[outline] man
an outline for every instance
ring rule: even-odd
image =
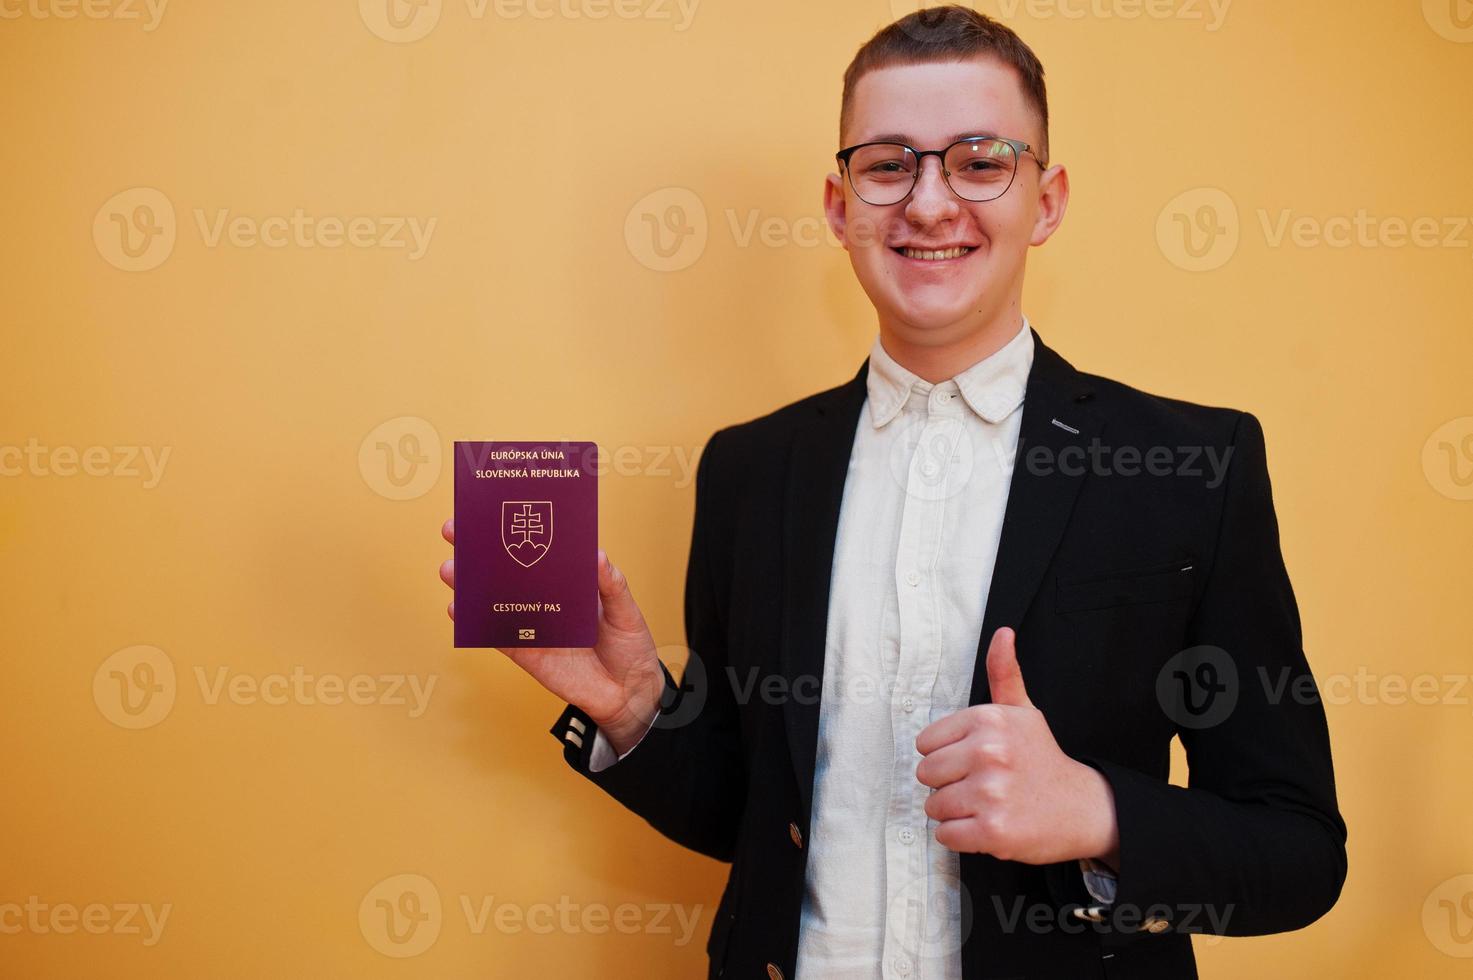
[[[1303,928],[1334,905],[1346,874],[1345,826],[1338,812],[1325,716],[1313,691],[1295,602],[1280,552],[1260,425],[1251,414],[1158,397],[1076,370],[1043,342],[1021,311],[1026,254],[1059,228],[1070,195],[1066,169],[1049,163],[1044,73],[1032,51],[1008,28],[960,6],[922,11],[878,32],[846,72],[837,171],[826,179],[825,211],[879,317],[879,337],[852,381],[713,435],[700,460],[684,610],[691,656],[680,686],[664,668],[623,575],[599,553],[600,627],[595,649],[504,651],[570,705],[552,728],[571,765],[676,842],[733,864],[708,944],[713,978],[1176,978],[1196,976],[1189,934],[1253,935]],[[1189,787],[1167,784],[1172,737],[1188,752]]]

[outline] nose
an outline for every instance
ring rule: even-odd
[[[934,157],[927,157],[921,161],[919,177],[906,206],[906,215],[911,222],[919,226],[926,226],[954,218],[960,212],[956,197],[944,179],[941,159]]]

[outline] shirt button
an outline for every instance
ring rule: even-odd
[[[904,711],[909,713],[913,711],[915,707],[915,699],[909,695],[902,698],[901,704]]]
[[[913,569],[906,574],[906,580],[909,585],[914,586],[918,585],[920,580],[920,576],[918,572]]]
[[[935,463],[928,461],[922,465],[921,469],[923,476],[932,477],[936,475],[938,469]]]
[[[896,957],[892,962],[895,971],[902,976],[908,976],[911,971],[911,965],[909,960],[900,957]]]
[[[915,831],[908,827],[904,827],[899,830],[897,835],[900,842],[907,845],[913,843],[916,838]]]

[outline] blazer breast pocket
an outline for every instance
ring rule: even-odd
[[[1195,584],[1195,558],[1188,557],[1081,577],[1060,576],[1056,582],[1056,610],[1061,613],[1082,611],[1128,605],[1170,602],[1184,600],[1192,595]]]

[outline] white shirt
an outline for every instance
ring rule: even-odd
[[[933,839],[936,823],[923,812],[929,789],[917,780],[915,738],[928,724],[967,707],[1005,509],[1034,344],[1026,316],[1017,334],[1003,347],[949,380],[932,385],[897,364],[877,338],[870,353],[866,403],[856,431],[842,501],[831,584],[806,886],[796,974],[800,978],[959,980],[961,972],[959,856]]]
[[[949,380],[932,385],[899,365],[876,338],[870,353],[866,402],[859,417],[843,493],[832,572],[806,878],[796,974],[810,980],[959,980],[961,939],[959,856],[934,840],[935,825],[922,809],[930,789],[917,781],[915,738],[930,723],[967,707],[1016,450],[1034,343],[1027,317],[1008,344]],[[600,731],[596,737],[589,768],[598,772],[620,760]],[[1106,882],[1089,874],[1089,891],[1104,902],[1114,897]]]

